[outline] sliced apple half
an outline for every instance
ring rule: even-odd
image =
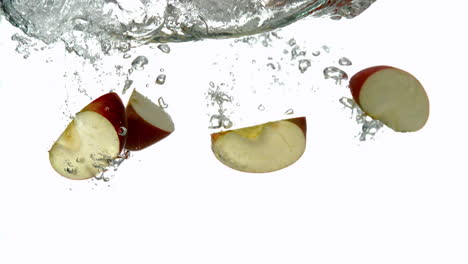
[[[426,92],[422,85],[414,76],[407,72],[400,69],[388,66],[375,66],[363,70],[355,74],[350,80],[349,86],[354,99],[364,112],[373,118],[379,120],[395,131],[400,132],[413,132],[421,129],[427,122],[429,115],[429,100]]]
[[[233,169],[245,172],[260,173],[273,172],[285,168],[294,163],[301,157],[305,150],[306,144],[306,117],[295,118],[266,123],[249,127],[215,133],[211,135],[212,143],[212,150],[217,159],[227,166]]]
[[[49,159],[52,166],[57,173],[69,179],[80,180],[88,179],[96,176],[106,168],[119,154],[124,147],[126,139],[125,133],[127,124],[125,112],[125,108],[119,96],[115,93],[108,93],[98,98],[89,104],[80,111],[71,122],[53,145],[49,151]]]
[[[138,92],[134,90],[130,98],[127,106],[128,134],[126,146],[127,149],[133,151],[140,150],[150,146],[170,135],[175,129],[173,121],[167,112],[160,106],[154,103],[149,99]]]

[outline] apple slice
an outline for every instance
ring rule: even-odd
[[[227,166],[233,169],[246,172],[259,173],[273,172],[287,167],[295,162],[301,157],[305,150],[306,144],[306,117],[295,118],[266,123],[249,127],[215,133],[211,135],[212,143],[212,150],[218,160]]]
[[[134,90],[129,100],[126,111],[127,112],[128,128],[128,136],[126,144],[126,149],[134,151],[143,149],[163,139],[172,133],[175,129],[174,124],[170,116],[166,113],[162,107],[153,103],[147,98],[135,90]]]
[[[111,164],[109,163],[117,157],[125,145],[126,137],[126,121],[125,108],[119,96],[115,93],[108,93],[91,102],[78,113],[58,139],[53,145],[49,152],[49,159],[52,166],[56,172],[69,179],[80,180],[88,179],[96,176]]]
[[[429,115],[429,100],[425,90],[419,81],[411,74],[403,70],[388,66],[375,66],[363,70],[355,74],[350,80],[349,86],[354,99],[364,112],[373,118],[379,120],[395,131],[400,132],[413,132],[421,129],[427,122]]]

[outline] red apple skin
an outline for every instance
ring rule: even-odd
[[[360,105],[360,102],[359,97],[361,89],[366,80],[373,74],[381,70],[391,68],[396,69],[396,68],[389,66],[381,65],[383,66],[375,66],[364,69],[353,75],[349,82],[349,85],[351,92],[353,98],[358,105]]]
[[[127,133],[122,133],[122,127],[128,130],[127,117],[125,107],[120,97],[114,92],[110,92],[101,96],[93,101],[83,108],[80,112],[88,111],[92,111],[97,113],[101,115],[107,119],[113,126],[118,135],[120,144],[119,150],[121,151],[125,146],[127,138]]]
[[[130,103],[126,110],[127,114],[128,128],[128,133],[126,144],[126,149],[132,151],[136,151],[141,150],[154,144],[171,134],[171,132],[166,131],[154,126],[145,120],[138,114],[136,112]]]
[[[306,117],[298,117],[296,118],[287,119],[281,120],[277,120],[280,121],[288,121],[293,123],[297,125],[302,131],[303,131],[305,138],[307,133]],[[223,131],[211,134],[211,140],[213,144],[220,136],[221,136],[234,130],[226,130],[228,131]],[[277,122],[278,121],[273,121],[273,122]]]

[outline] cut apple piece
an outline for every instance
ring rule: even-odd
[[[400,69],[388,66],[375,66],[363,70],[355,74],[350,80],[349,84],[353,98],[365,113],[375,119],[379,120],[395,131],[400,132],[412,132],[420,130],[427,122],[429,115],[429,100],[425,90],[421,84],[414,76],[407,72]]]
[[[100,97],[92,102],[80,111],[53,145],[49,152],[49,159],[52,166],[57,173],[69,179],[80,180],[88,179],[96,176],[106,168],[116,158],[125,145],[126,135],[121,131],[125,131],[127,125],[124,105],[119,97],[116,93],[109,93]]]
[[[140,150],[150,146],[170,135],[175,129],[174,124],[170,116],[166,113],[162,107],[152,102],[140,93],[134,90],[127,105],[128,135],[126,145],[126,149],[133,151]]]
[[[211,135],[212,143],[212,150],[218,160],[227,166],[233,169],[245,172],[260,173],[273,172],[287,167],[295,162],[301,157],[305,150],[306,144],[306,117],[295,118],[266,123],[249,127],[215,133]]]

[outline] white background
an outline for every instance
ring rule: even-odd
[[[468,214],[467,129],[466,122],[468,90],[466,76],[468,43],[465,30],[467,5],[464,1],[380,0],[355,20],[321,21],[319,27],[310,20],[283,29],[298,40],[312,39],[345,49],[357,68],[381,64],[395,65],[413,73],[426,87],[431,103],[431,116],[425,128],[417,133],[399,134],[387,129],[368,142],[360,143],[354,136],[357,131],[348,129],[353,122],[335,101],[324,100],[317,106],[297,107],[308,119],[308,143],[306,153],[297,163],[279,172],[258,175],[236,172],[220,164],[211,153],[206,113],[207,80],[202,61],[219,43],[215,41],[172,45],[173,60],[164,63],[169,78],[173,78],[173,94],[168,93],[171,114],[176,123],[176,132],[153,148],[135,154],[121,166],[109,183],[92,181],[72,182],[57,175],[49,165],[47,151],[69,121],[62,111],[77,112],[89,99],[72,97],[65,106],[66,93],[72,91],[63,76],[70,64],[61,48],[54,49],[53,62],[47,64],[40,53],[25,59],[14,51],[16,43],[10,39],[15,30],[3,19],[0,25],[0,137],[2,144],[0,155],[0,263],[245,263],[373,263],[451,263],[468,263]],[[86,88],[93,98],[105,89]],[[329,120],[341,115],[345,117],[339,122]],[[86,83],[86,74],[80,76]]]

